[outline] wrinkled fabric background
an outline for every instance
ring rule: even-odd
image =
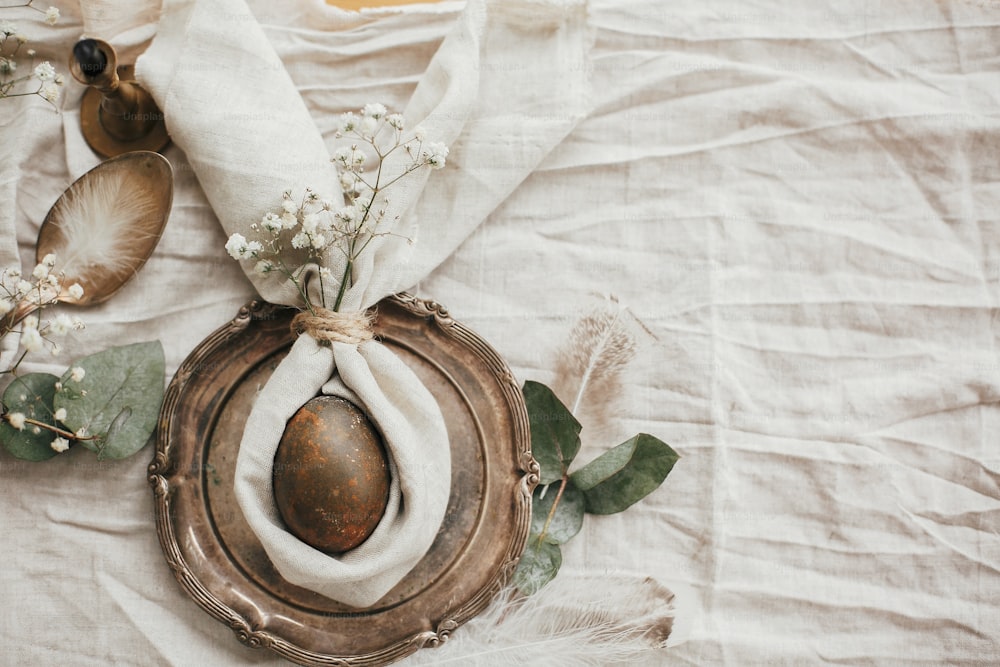
[[[664,664],[987,664],[1000,661],[1000,364],[997,352],[1000,269],[1000,7],[996,2],[943,2],[715,3],[594,0],[590,17],[597,33],[589,70],[595,95],[592,113],[441,268],[412,291],[443,303],[505,356],[520,380],[552,381],[556,355],[577,318],[614,293],[652,333],[615,404],[613,423],[585,433],[582,461],[642,430],[674,444],[682,457],[663,487],[624,514],[591,518],[565,550],[563,577],[585,572],[654,577],[676,591],[679,616],[670,648],[656,658]],[[43,464],[21,463],[0,451],[0,664],[282,664],[277,657],[245,648],[181,592],[159,552],[145,472],[152,451],[148,448],[129,461],[99,464],[88,451],[74,451]],[[236,263],[225,257],[223,234],[180,151],[170,149],[177,186],[173,214],[159,247],[140,275],[109,303],[80,312],[88,325],[55,360],[37,360],[30,369],[61,372],[73,358],[118,343],[162,339],[170,373],[205,336],[232,317],[253,292]],[[337,113],[376,100],[400,109],[460,8],[459,3],[351,16],[312,0],[288,7],[251,4],[324,133],[331,136]],[[76,112],[81,89],[70,83],[60,116],[39,99],[0,102],[0,248],[30,268],[37,227],[62,190],[97,161],[80,139]],[[82,27],[77,9],[66,4],[60,24],[50,29],[28,10],[5,10],[60,71]],[[127,62],[151,35],[149,21],[122,21],[118,39]]]

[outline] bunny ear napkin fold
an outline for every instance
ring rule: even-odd
[[[427,553],[442,527],[452,490],[449,430],[438,400],[392,347],[368,336],[321,342],[307,332],[299,336],[256,397],[244,428],[234,472],[234,495],[246,521],[282,579],[350,608],[371,608],[410,574]],[[404,111],[405,127],[421,126],[429,138],[451,146],[447,169],[415,173],[395,184],[386,219],[396,219],[393,235],[378,236],[355,265],[339,311],[357,314],[417,283],[449,256],[537,166],[586,113],[588,106],[587,60],[591,41],[584,2],[544,0],[497,2],[470,0],[430,63]],[[281,203],[283,191],[310,188],[335,201],[344,197],[330,150],[269,41],[242,0],[165,0],[153,43],[137,62],[136,75],[162,108],[173,143],[183,150],[226,233],[245,233]],[[374,532],[358,546],[341,554],[327,555],[288,532],[276,508],[272,478],[275,454],[287,421],[309,400],[320,394],[340,396],[358,405],[378,428],[392,470],[388,505]],[[246,265],[247,274],[265,301],[296,308],[304,305],[296,286],[279,273],[259,275]],[[330,252],[324,266],[303,267],[309,294],[331,300],[341,286],[307,278],[325,268],[334,276],[344,275],[346,258]],[[244,17],[233,31],[232,16]]]

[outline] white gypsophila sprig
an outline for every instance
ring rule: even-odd
[[[60,312],[53,318],[44,317],[47,309],[67,296],[78,299],[84,295],[83,287],[77,282],[70,283],[58,268],[57,256],[51,253],[44,256],[26,276],[18,267],[10,267],[0,270],[0,340],[12,333],[19,335],[13,361],[0,371],[0,375],[14,376],[17,382],[19,366],[29,354],[47,351],[54,356],[61,352],[59,341],[72,331],[84,329],[81,319]],[[17,431],[27,430],[29,440],[45,431],[54,437],[48,444],[55,453],[66,452],[77,437],[57,424],[67,418],[66,408],[51,410],[48,418],[38,413],[38,397],[31,401],[26,393],[16,392],[12,399],[6,390],[0,403],[0,419]],[[84,376],[74,371],[71,377],[79,381]],[[55,391],[63,389],[59,381],[52,386]],[[5,441],[9,449],[11,441]]]
[[[324,199],[309,187],[295,197],[290,189],[285,191],[279,209],[267,213],[249,228],[257,237],[250,239],[239,233],[232,234],[227,241],[226,250],[234,259],[254,261],[254,272],[263,275],[278,272],[295,284],[307,310],[313,311],[315,305],[326,308],[324,283],[334,278],[323,263],[332,251],[341,254],[347,260],[332,310],[338,310],[349,283],[353,264],[375,238],[392,235],[389,204],[385,191],[405,176],[423,167],[438,169],[445,167],[449,148],[441,142],[428,142],[425,131],[420,126],[407,133],[403,116],[389,111],[382,103],[369,103],[357,112],[346,112],[340,116],[335,137],[343,142],[334,152],[331,161],[336,165],[342,201],[336,204]],[[309,263],[319,264],[320,290],[325,302],[313,305],[302,283],[303,272],[307,264],[291,266],[292,252],[306,255]],[[391,159],[393,164],[387,169],[385,164]]]
[[[83,296],[83,287],[78,283],[67,285],[62,273],[56,270],[57,259],[54,254],[48,254],[33,268],[29,277],[25,277],[18,268],[13,267],[0,270],[0,339],[12,332],[20,333],[20,345],[24,351],[11,367],[0,372],[5,373],[14,373],[26,354],[38,352],[47,349],[54,355],[60,351],[58,340],[67,335],[70,331],[83,329],[85,324],[77,318],[61,314],[50,320],[42,320],[39,315],[48,307],[58,302],[61,295],[66,294],[78,299]]]
[[[39,96],[55,108],[65,79],[56,72],[54,67],[46,61],[34,66],[35,49],[25,48],[23,53],[29,60],[28,66],[19,70],[18,61],[22,54],[22,48],[28,43],[28,38],[18,30],[18,26],[8,20],[0,20],[0,99],[27,96]],[[51,6],[44,10],[34,6],[34,0],[28,0],[25,4],[10,6],[2,8],[28,7],[42,14],[44,22],[49,25],[55,25],[61,16],[58,8]],[[17,75],[19,71],[29,72],[23,75]]]
[[[50,81],[54,81],[56,74],[55,69],[49,62],[45,61],[36,66],[33,71],[35,77],[41,81],[45,82]]]

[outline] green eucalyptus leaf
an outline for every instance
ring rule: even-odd
[[[556,576],[562,562],[562,555],[559,546],[548,542],[538,540],[536,536],[530,536],[524,552],[513,575],[513,584],[525,595],[532,595],[543,587]]]
[[[156,341],[109,348],[84,358],[73,364],[86,372],[80,381],[73,380],[71,368],[62,378],[63,389],[55,395],[55,408],[66,408],[67,416],[64,422],[70,430],[100,436],[95,440],[80,440],[81,444],[97,452],[101,459],[118,459],[131,456],[146,444],[156,427],[164,390],[165,363],[162,345]]]
[[[540,466],[540,484],[545,485],[561,479],[579,450],[581,425],[549,388],[540,383],[529,381],[524,383],[523,392],[530,422],[532,454]]]
[[[545,531],[543,539],[554,544],[563,544],[576,535],[581,529],[585,513],[585,500],[583,494],[571,481],[568,481],[560,498],[559,493],[560,483],[554,483],[544,487],[536,487],[532,501],[532,516],[530,534],[537,536]],[[559,501],[551,520],[546,530],[545,525],[557,497]]]
[[[22,413],[28,418],[54,425],[53,411],[53,399],[58,378],[54,375],[43,373],[33,373],[16,377],[4,392],[2,399],[8,413]],[[56,434],[40,427],[27,424],[23,429],[19,430],[10,425],[6,419],[0,422],[0,440],[8,451],[17,458],[32,461],[44,461],[58,454],[50,446]]]
[[[595,514],[610,514],[622,511],[646,496],[659,486],[673,467],[679,456],[669,445],[649,434],[640,434],[609,450],[573,474],[569,477],[583,493],[586,503],[586,511]]]

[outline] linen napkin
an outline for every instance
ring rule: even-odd
[[[446,427],[436,401],[409,368],[377,340],[322,346],[309,335],[301,335],[259,395],[248,418],[237,463],[235,491],[244,515],[279,572],[289,581],[354,607],[372,606],[406,575],[433,544],[450,494],[450,453]],[[400,216],[392,236],[377,237],[355,265],[340,311],[362,311],[389,295],[412,286],[445,259],[541,161],[587,111],[586,59],[591,41],[583,2],[521,2],[502,7],[480,0],[471,0],[429,65],[404,112],[407,127],[423,126],[429,140],[451,144],[450,166],[429,176],[426,168],[394,185],[386,220]],[[310,187],[328,197],[343,197],[330,151],[260,26],[253,20],[243,0],[165,0],[153,44],[137,63],[137,77],[162,107],[173,142],[184,150],[226,233],[251,234],[250,226],[280,205],[283,190]],[[327,555],[298,540],[284,528],[273,499],[272,464],[285,423],[300,406],[320,392],[342,396],[362,407],[380,430],[389,455],[392,477],[389,507],[371,536],[357,548],[339,555]],[[276,303],[303,306],[295,287],[280,276],[255,274],[250,263],[244,267],[262,297]],[[318,266],[308,266],[305,282],[313,297],[319,298]],[[332,275],[341,276],[346,261],[335,252],[325,262]],[[331,304],[339,286],[326,279],[327,301]]]

